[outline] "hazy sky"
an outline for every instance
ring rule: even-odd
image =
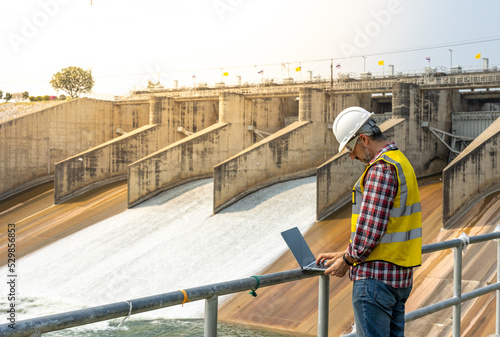
[[[474,58],[478,54],[489,59],[490,66],[500,65],[500,1],[432,0],[157,0],[35,0],[9,1],[1,0],[0,5],[0,90],[11,92],[29,91],[30,95],[57,94],[48,84],[53,74],[68,66],[77,66],[91,70],[96,82],[94,92],[112,95],[124,94],[137,87],[145,86],[148,80],[159,81],[166,87],[172,87],[177,79],[180,86],[189,86],[197,82],[214,82],[236,83],[238,74],[243,82],[256,82],[264,78],[285,78],[306,79],[309,72],[329,78],[332,59],[336,73],[388,72],[388,65],[394,65],[395,71],[421,71],[425,67],[450,67],[450,53],[454,66],[479,67],[482,60]],[[383,59],[384,66],[377,64]],[[300,66],[301,72],[294,71]]]

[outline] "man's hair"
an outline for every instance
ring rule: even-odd
[[[387,140],[385,136],[373,119],[370,119],[361,129],[359,133],[360,134],[364,134],[374,141],[378,141]]]

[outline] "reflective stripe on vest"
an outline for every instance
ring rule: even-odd
[[[406,232],[403,232],[385,233],[380,242],[381,243],[390,243],[403,242],[422,237],[422,228],[416,228]],[[351,233],[351,241],[353,240],[355,233]]]

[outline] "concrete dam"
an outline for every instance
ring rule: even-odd
[[[454,237],[464,230],[473,234],[491,230],[498,218],[498,197],[495,193],[500,189],[500,175],[497,154],[498,149],[500,92],[493,90],[500,87],[500,74],[495,72],[426,77],[370,79],[365,80],[246,87],[138,92],[126,101],[75,100],[0,124],[2,182],[0,188],[2,203],[9,201],[21,192],[45,182],[54,180],[52,203],[62,206],[113,183],[123,185],[118,193],[123,206],[133,207],[163,192],[189,182],[210,177],[213,181],[212,213],[216,214],[256,191],[280,182],[312,176],[316,177],[316,222],[306,236],[308,242],[318,242],[313,251],[345,245],[347,241],[349,192],[362,170],[362,164],[351,161],[346,153],[337,153],[338,146],[330,128],[336,115],[346,107],[357,105],[375,112],[382,129],[408,156],[422,182],[421,189],[425,215],[424,243]],[[281,290],[266,289],[253,303],[238,302],[238,297],[224,305],[220,315],[223,320],[252,324],[311,334],[315,332],[314,307],[304,302],[304,310],[287,312],[285,303],[299,299],[301,291],[291,291],[285,287]],[[435,291],[415,298],[419,305],[447,290],[447,277],[432,276],[446,255],[429,257],[415,282]],[[331,325],[337,326],[339,310],[348,308],[349,280],[331,283]],[[470,124],[485,120],[485,127],[476,127],[475,134],[460,138],[458,115]],[[470,329],[478,330],[476,314],[492,303],[477,301],[470,312]],[[269,270],[294,269],[293,261],[286,255]],[[347,332],[353,314],[344,317],[339,331],[333,329],[332,336]],[[484,273],[475,271],[481,282],[491,282],[491,266],[484,266]],[[444,313],[430,324],[433,330],[441,323],[446,334],[446,319]],[[455,147],[456,139],[467,142],[467,147]],[[302,284],[294,287],[315,288],[316,284]],[[280,292],[284,294],[278,303],[275,298]],[[262,314],[255,314],[255,302]],[[278,306],[284,307],[281,312],[274,311]]]

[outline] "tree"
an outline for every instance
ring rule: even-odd
[[[23,92],[22,95],[23,99],[25,99],[25,100],[29,98],[29,92],[27,91]]]
[[[0,99],[4,98],[3,97],[3,92],[4,91],[0,90]]]
[[[12,100],[12,94],[7,92],[5,95],[5,99],[7,103],[11,98]]]
[[[57,90],[61,90],[67,93],[73,98],[79,97],[83,93],[88,92],[91,90],[95,83],[90,71],[86,71],[79,67],[68,67],[63,69],[59,72],[53,75],[52,79],[50,83],[53,88]]]

